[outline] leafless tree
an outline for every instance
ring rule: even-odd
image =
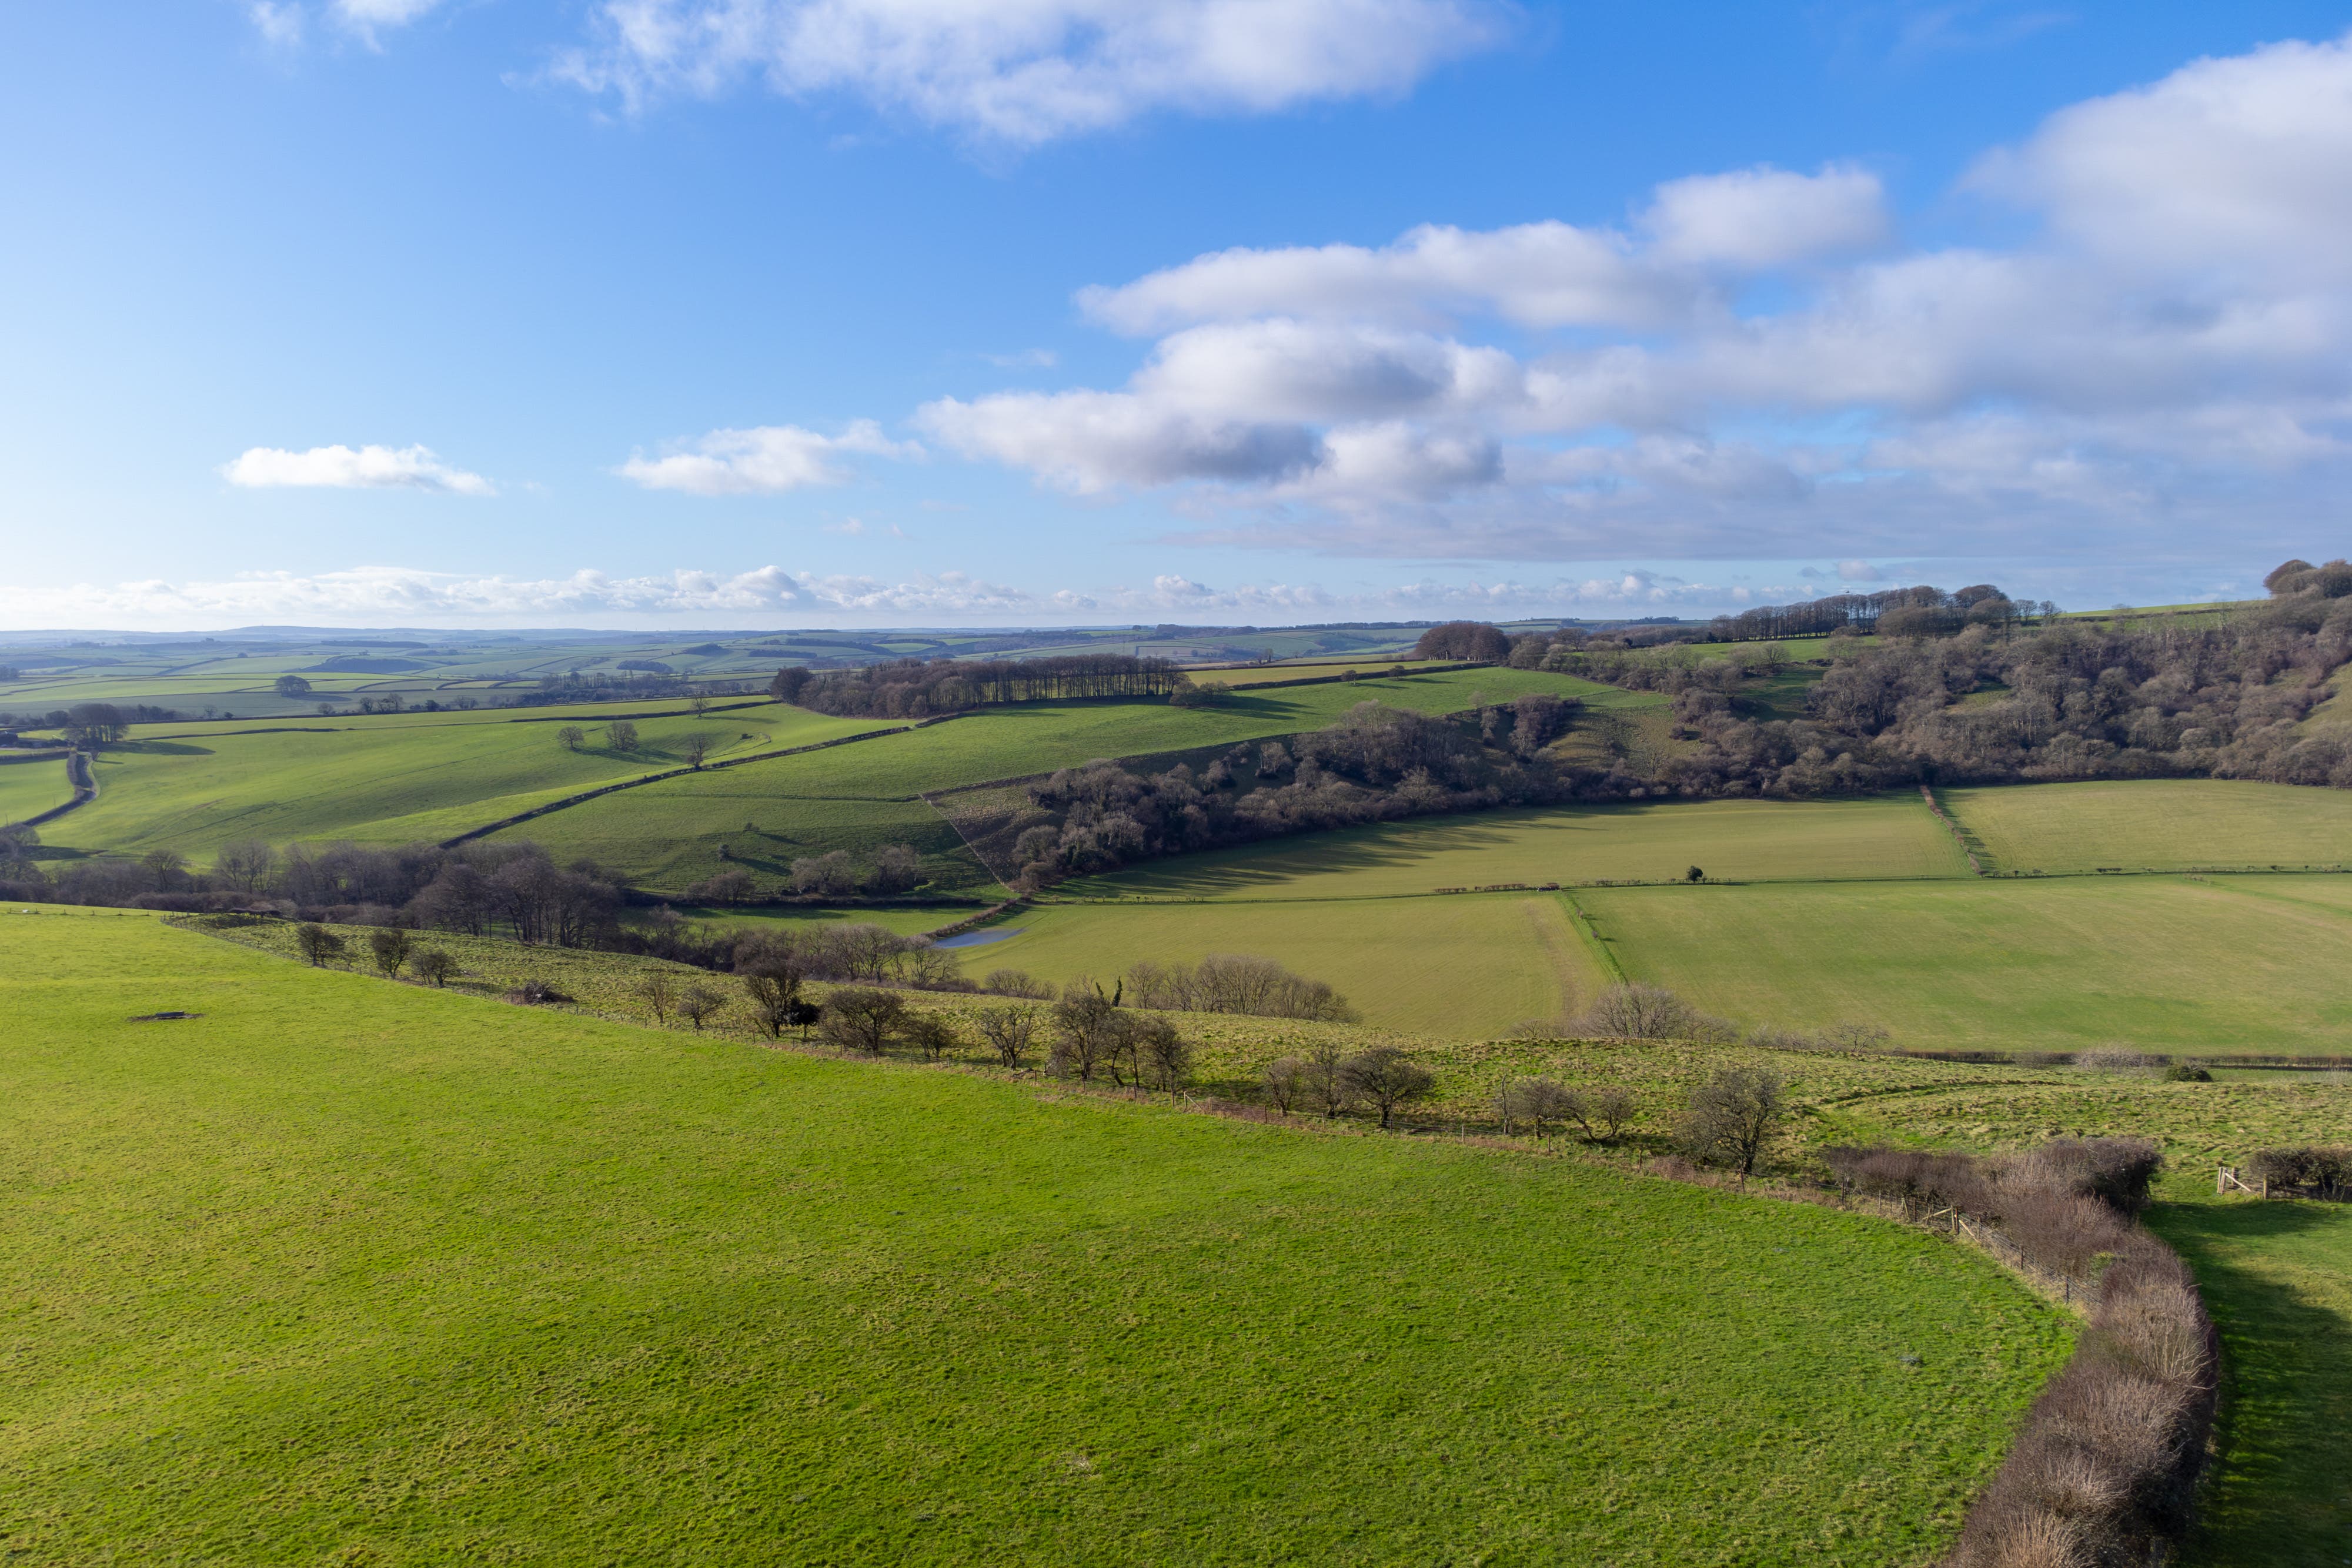
[[[755,1020],[772,1038],[780,1037],[785,1028],[792,1024],[793,1012],[800,999],[801,977],[789,967],[764,967],[740,977]]]
[[[1083,1082],[1091,1082],[1096,1074],[1113,1065],[1123,1038],[1121,1011],[1114,1001],[1088,982],[1073,981],[1053,1010],[1056,1032],[1050,1061],[1055,1071],[1064,1076],[1075,1075]]]
[[[1868,1021],[1850,1020],[1833,1025],[1822,1031],[1824,1039],[1840,1049],[1859,1052],[1872,1051],[1883,1048],[1890,1039],[1889,1030]]]
[[[982,1009],[975,1019],[980,1030],[1004,1067],[1018,1069],[1023,1058],[1031,1048],[1042,1020],[1041,1009],[1003,1004]]]
[[[1692,1157],[1736,1169],[1743,1180],[1751,1173],[1784,1113],[1784,1084],[1780,1075],[1763,1068],[1738,1067],[1724,1070],[1692,1092],[1680,1128],[1680,1142]]]
[[[900,1029],[901,1035],[921,1051],[927,1060],[937,1061],[963,1042],[951,1019],[941,1013],[910,1011]]]
[[[345,943],[341,936],[317,923],[306,923],[297,929],[297,944],[303,956],[314,967],[322,967],[329,958],[340,957],[345,950]]]
[[[679,741],[679,754],[691,768],[700,770],[712,747],[711,738],[708,736],[698,732],[682,737]]]
[[[677,986],[670,971],[659,968],[649,968],[641,974],[633,987],[634,994],[646,1004],[659,1024],[666,1024],[667,1015],[677,999]]]
[[[444,987],[448,979],[458,972],[459,967],[455,957],[443,948],[426,947],[417,951],[413,957],[411,966],[419,977],[425,979],[437,988]]]
[[[698,718],[704,716],[710,709],[711,699],[709,694],[697,689],[688,695],[688,702],[690,712]]]
[[[1021,970],[1003,968],[991,971],[982,982],[982,989],[994,994],[1036,999],[1049,999],[1054,994],[1052,987]]]
[[[686,988],[676,1003],[677,1010],[689,1020],[698,1033],[707,1020],[720,1010],[724,1004],[724,998],[709,987],[698,983]]]
[[[1168,1019],[1144,1017],[1133,1019],[1129,1032],[1130,1057],[1143,1083],[1167,1092],[1176,1092],[1188,1082],[1195,1052],[1192,1046]]]
[[[1360,1092],[1349,1074],[1343,1070],[1344,1064],[1336,1048],[1328,1044],[1319,1046],[1307,1056],[1305,1062],[1308,1103],[1322,1111],[1328,1119],[1336,1119],[1358,1102]]]
[[[1620,984],[1602,990],[1580,1021],[1581,1030],[1594,1037],[1611,1039],[1685,1039],[1698,1014],[1671,991],[1643,984]]]
[[[566,749],[578,752],[585,742],[585,731],[580,727],[573,724],[561,727],[556,733],[556,738]]]
[[[1361,1097],[1371,1101],[1379,1110],[1381,1128],[1391,1127],[1394,1112],[1399,1104],[1423,1098],[1434,1089],[1434,1075],[1411,1060],[1403,1051],[1391,1047],[1377,1047],[1349,1059],[1341,1067],[1341,1073]]]
[[[619,753],[634,753],[639,747],[639,733],[635,722],[615,719],[606,726],[607,748]]]
[[[396,977],[411,959],[413,949],[410,932],[397,927],[379,927],[370,932],[369,940],[372,956],[378,970],[389,978]]]
[[[276,858],[274,850],[266,841],[248,840],[224,844],[215,855],[215,873],[243,892],[258,892],[268,877]]]
[[[909,1012],[904,998],[891,992],[871,988],[845,988],[835,991],[827,1000],[822,1031],[829,1041],[845,1050],[852,1049],[879,1056],[899,1031]]]
[[[1526,1122],[1538,1142],[1544,1135],[1547,1124],[1572,1119],[1573,1092],[1549,1079],[1536,1078],[1511,1081],[1497,1092],[1496,1105],[1507,1136],[1518,1122]]]
[[[1283,1057],[1266,1064],[1262,1078],[1268,1100],[1281,1114],[1287,1116],[1307,1094],[1309,1088],[1309,1071],[1307,1063],[1295,1057]]]

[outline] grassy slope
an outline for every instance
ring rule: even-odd
[[[1399,680],[1292,688],[1234,697],[1214,708],[1183,709],[1155,702],[1045,704],[987,710],[937,726],[828,751],[659,784],[552,814],[515,830],[566,855],[587,855],[664,887],[680,887],[719,868],[716,847],[726,841],[761,873],[783,868],[793,857],[840,847],[864,856],[885,842],[909,841],[923,851],[929,873],[952,885],[987,885],[994,881],[921,795],[1106,758],[1169,751],[1319,727],[1362,700],[1436,712],[1459,710],[1478,695],[1497,699],[1529,690],[1574,691],[1590,684],[1540,673],[1484,669]],[[775,839],[770,847],[736,843],[747,820]]]
[[[1945,807],[1979,838],[1992,857],[1987,870],[2080,872],[2112,866],[2136,871],[2241,866],[2250,868],[2352,863],[2352,792],[2235,780],[2185,779],[2081,782],[1940,791]]]
[[[2055,1316],[1968,1253],[1878,1222],[1408,1140],[1322,1139],[939,1072],[809,1060],[309,970],[128,915],[0,916],[0,986],[10,1018],[0,1244],[14,1291],[0,1452],[11,1479],[11,1547],[38,1560],[278,1562],[717,1561],[1386,1562],[1484,1557],[1633,1563],[1925,1562],[2064,1339]],[[181,1024],[127,1024],[123,1014],[173,1004],[206,1015]]]
[[[2295,896],[2308,878],[2137,878],[1592,891],[1578,893],[1627,970],[1738,1019],[1819,1026],[1853,1017],[1878,1020],[1909,1046],[2075,1049],[2116,1041],[2175,1051],[2352,1052],[2352,1002],[2338,981],[2352,953],[2352,917]]]
[[[1504,1033],[1524,1019],[1555,1019],[1586,1003],[1607,978],[1574,931],[1556,894],[1298,904],[1154,904],[1126,907],[1050,905],[1022,912],[1000,924],[1023,933],[1004,941],[962,951],[962,968],[975,979],[998,967],[1020,968],[1058,984],[1082,972],[1108,980],[1139,961],[1192,963],[1217,952],[1275,957],[1294,971],[1335,986],[1374,1027],[1457,1039]]]
[[[2167,1186],[2167,1201],[2154,1207],[2148,1222],[2191,1261],[2222,1335],[2228,1378],[2221,1470],[2205,1500],[2205,1518],[2180,1560],[2190,1568],[2231,1568],[2257,1563],[2271,1568],[2332,1568],[2343,1560],[2352,1520],[2352,1472],[2343,1463],[2342,1435],[2352,1430],[2352,1207],[2213,1197],[2208,1178],[2191,1171]]]
[[[602,748],[603,727],[583,723],[593,743],[575,753],[558,744],[558,723],[514,722],[510,715],[438,715],[399,725],[315,719],[267,732],[213,726],[111,747],[100,758],[100,800],[60,823],[54,841],[78,848],[131,852],[167,846],[203,859],[225,841],[256,836],[276,842],[347,838],[380,842],[446,837],[555,796],[681,765],[677,742],[690,732],[714,737],[714,757],[805,744],[874,727],[872,721],[835,720],[777,704],[747,710],[637,720],[643,748],[626,756]]]
[[[1341,898],[1425,894],[1437,887],[1521,882],[1675,879],[1693,862],[1720,880],[1881,878],[1968,875],[1957,846],[1915,793],[1822,802],[1725,801],[1502,811],[1429,819],[1311,835],[1158,862],[1066,885],[1062,892],[1090,897]]]
[[[63,760],[0,763],[0,824],[17,822],[67,802],[74,792]]]

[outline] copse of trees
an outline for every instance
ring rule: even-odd
[[[769,687],[772,698],[827,714],[847,716],[923,717],[1013,703],[1087,698],[1166,697],[1190,685],[1190,679],[1174,661],[1107,653],[980,661],[901,659],[854,669],[817,673],[795,665],[778,670]]]
[[[1456,621],[1432,627],[1421,633],[1412,652],[1413,658],[1432,660],[1499,662],[1510,656],[1513,640],[1497,627],[1483,622]]]
[[[1139,962],[1126,971],[1126,988],[1136,1006],[1153,1009],[1220,1013],[1353,1022],[1360,1016],[1330,985],[1294,975],[1275,960],[1237,955],[1211,955],[1196,966]]]

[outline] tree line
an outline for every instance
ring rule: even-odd
[[[982,706],[1048,700],[1166,697],[1190,685],[1190,678],[1173,660],[1105,653],[971,661],[901,659],[845,670],[817,672],[793,665],[778,670],[768,689],[774,699],[839,716],[918,717],[966,711]]]

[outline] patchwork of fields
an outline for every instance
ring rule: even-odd
[[[1616,1175],[1594,1166],[1392,1138],[1317,1137],[953,1072],[815,1059],[310,969],[130,915],[0,915],[0,999],[14,1026],[0,1068],[0,1153],[15,1198],[0,1217],[0,1255],[24,1301],[0,1394],[12,1549],[48,1561],[209,1556],[243,1563],[719,1560],[1394,1562],[1486,1552],[1584,1562],[1923,1562],[1939,1551],[2031,1392],[2066,1351],[2065,1320],[1973,1254],[1876,1220]],[[161,1025],[126,1018],[169,1006],[202,1016]]]

